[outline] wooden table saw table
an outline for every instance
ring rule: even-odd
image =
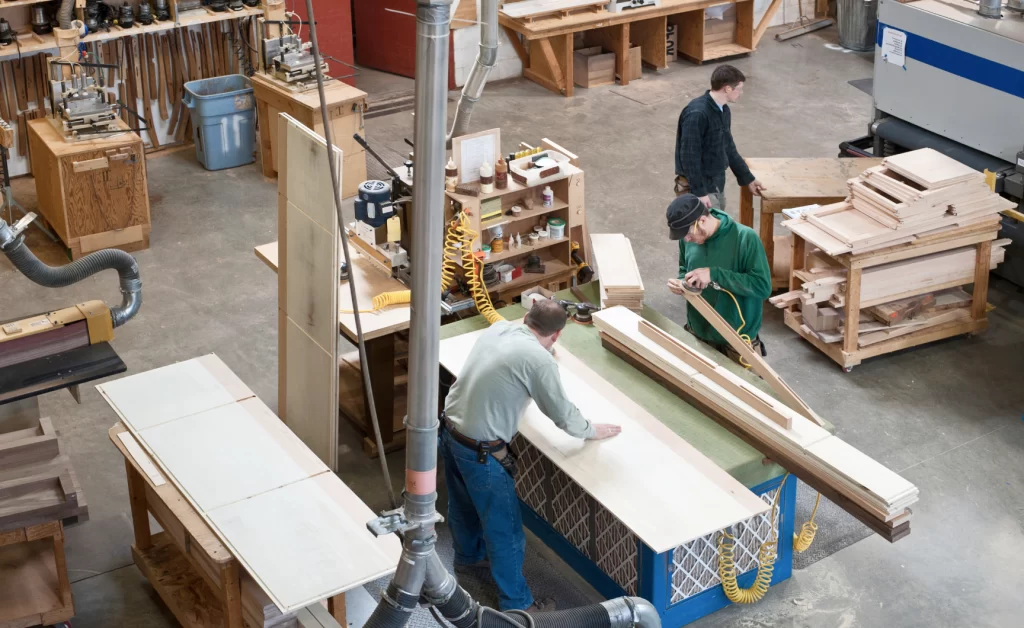
[[[680,626],[728,605],[717,574],[717,552],[714,535],[700,538],[668,552],[654,553],[610,513],[528,444],[518,437],[512,446],[520,451],[519,472],[516,482],[524,523],[604,596],[639,595],[654,603],[665,626]],[[569,322],[558,343],[604,378],[756,494],[770,501],[781,485],[785,471],[693,407],[601,346],[596,327]],[[790,577],[792,570],[792,538],[795,514],[796,478],[790,476],[782,490],[778,515],[779,553],[772,580],[773,585]],[[758,547],[771,529],[767,518],[758,517],[737,525],[737,563],[740,586],[750,586]],[[642,316],[771,394],[764,382],[715,352],[707,351],[678,325],[646,306]],[[442,340],[487,327],[484,318],[478,316],[440,327]],[[498,311],[508,320],[520,319],[527,311],[517,304]],[[597,300],[597,283],[580,286],[589,300]],[[556,298],[577,300],[568,290],[556,293]]]

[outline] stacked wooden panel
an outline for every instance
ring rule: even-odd
[[[783,222],[785,226],[830,255],[866,252],[898,244],[913,242],[921,236],[973,225],[999,223],[999,211],[1013,208],[1014,204],[989,190],[983,174],[931,149],[923,149],[887,158],[882,165],[867,170],[860,176],[849,181],[850,194],[844,201],[807,212],[799,218]]]
[[[638,313],[643,309],[644,287],[630,241],[622,234],[591,234],[592,254],[600,281],[600,293],[601,307],[612,307],[620,305]]]
[[[607,347],[687,400],[699,406],[712,418],[816,489],[888,540],[895,541],[909,533],[910,506],[917,501],[918,488],[778,400],[771,397],[667,333],[623,308],[614,308],[595,313],[594,320]]]

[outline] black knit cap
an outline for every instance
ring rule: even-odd
[[[668,206],[666,214],[671,240],[680,240],[685,237],[694,223],[702,216],[708,214],[707,208],[696,195],[688,193],[677,197]]]

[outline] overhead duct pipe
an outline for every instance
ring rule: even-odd
[[[1002,9],[1002,0],[979,0],[979,7],[977,13],[984,17],[994,19],[1000,19],[1002,16],[1001,7]]]
[[[452,138],[467,135],[474,108],[482,95],[490,73],[497,63],[498,50],[498,12],[500,0],[481,0],[480,25],[480,43],[478,55],[461,93],[451,131],[447,136],[447,142],[449,146]],[[465,2],[473,2],[476,0],[461,0]]]
[[[39,260],[24,243],[20,230],[28,226],[28,221],[21,221],[13,228],[0,218],[0,248],[16,268],[29,279],[42,286],[52,288],[67,287],[104,270],[114,270],[118,272],[122,299],[122,306],[110,308],[113,327],[119,327],[134,317],[142,307],[142,284],[136,260],[132,255],[117,249],[109,249],[97,251],[64,266],[51,267]]]
[[[61,4],[58,10],[57,16],[59,27],[66,30],[72,28],[73,12],[75,4],[75,0],[62,0]]]

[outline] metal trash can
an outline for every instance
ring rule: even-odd
[[[877,0],[837,0],[837,15],[839,42],[841,46],[850,50],[862,52],[873,50],[875,46],[877,26],[877,12],[878,4]]]
[[[242,75],[225,76],[186,82],[183,101],[190,111],[197,158],[207,170],[219,170],[249,164],[255,162],[255,105],[252,86],[248,78]]]

